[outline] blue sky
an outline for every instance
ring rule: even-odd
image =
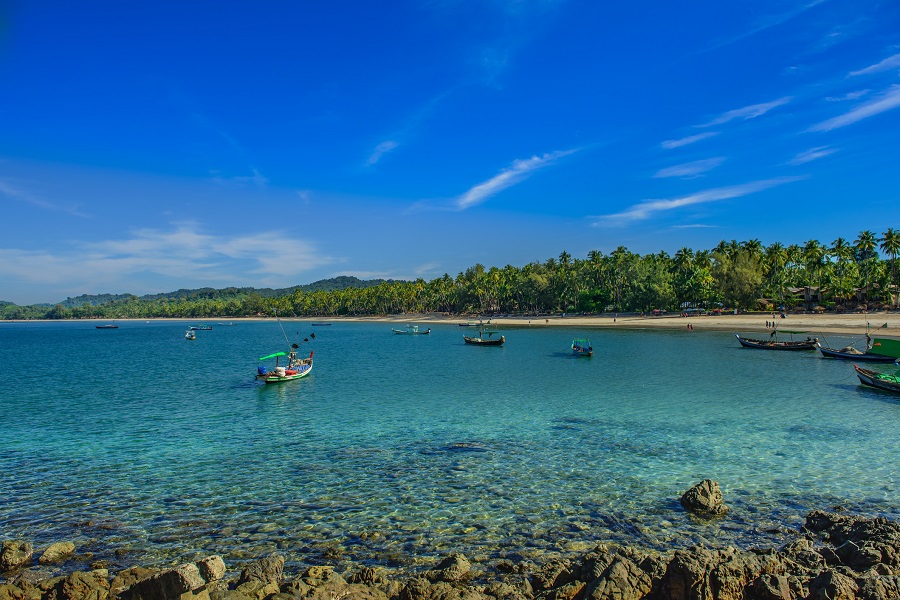
[[[622,2],[527,0],[260,3],[0,0],[0,299],[21,303],[54,302],[84,293],[146,293],[207,286],[289,286],[343,274],[369,278],[432,278],[480,264],[519,266],[568,252],[576,257],[624,245],[638,253],[710,248],[722,239],[826,243],[900,225],[900,2],[886,1]]]

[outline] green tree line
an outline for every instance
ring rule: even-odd
[[[889,227],[880,237],[871,231],[863,231],[852,241],[839,237],[828,245],[812,239],[801,245],[763,244],[758,240],[721,242],[712,249],[695,251],[686,247],[674,253],[636,254],[621,246],[608,254],[591,250],[584,259],[574,258],[565,250],[557,257],[520,266],[489,267],[477,264],[452,277],[448,273],[429,281],[387,281],[368,287],[308,291],[298,288],[282,295],[264,298],[255,291],[237,295],[232,287],[227,293],[175,298],[162,296],[149,299],[127,296],[100,305],[62,306],[1,304],[0,317],[7,319],[176,318],[271,316],[276,309],[279,315],[310,317],[376,315],[436,312],[456,314],[538,314],[560,312],[632,312],[657,310],[680,311],[687,307],[773,310],[779,306],[813,308],[813,304],[829,309],[850,309],[860,305],[897,307],[898,271],[897,259],[900,254],[900,233]]]

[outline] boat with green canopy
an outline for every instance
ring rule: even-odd
[[[594,353],[590,339],[586,338],[575,338],[573,341],[571,346],[573,355],[578,356],[590,357]]]
[[[866,369],[857,365],[853,366],[861,383],[868,386],[895,393],[900,393],[900,370],[890,373],[881,373]]]
[[[261,361],[275,359],[275,366],[271,372],[263,365],[258,366],[256,379],[263,381],[267,384],[278,383],[295,380],[308,376],[312,372],[314,351],[311,351],[308,358],[297,358],[296,351],[298,346],[294,344],[289,352],[279,351],[257,359]],[[279,362],[286,363],[282,367]]]

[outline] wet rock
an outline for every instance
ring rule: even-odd
[[[248,582],[257,581],[268,583],[278,584],[282,581],[283,577],[284,557],[278,554],[263,558],[252,563],[242,570],[240,577],[237,584],[238,587]]]
[[[856,581],[859,587],[857,597],[863,600],[891,600],[900,598],[900,575],[883,575],[870,572]]]
[[[577,575],[574,571],[570,561],[564,560],[553,560],[542,567],[532,574],[531,581],[532,586],[535,592],[547,590],[565,585],[574,581],[577,579]]]
[[[46,549],[38,560],[39,564],[54,564],[62,562],[72,555],[75,550],[75,545],[71,542],[58,542],[52,544]]]
[[[604,600],[608,599],[625,600],[639,600],[645,597],[651,590],[651,577],[630,560],[621,556],[616,556],[608,568],[585,588],[584,600]]]
[[[459,553],[454,553],[444,558],[437,566],[434,570],[427,571],[423,576],[431,582],[447,582],[451,583],[464,581],[470,577],[471,569],[471,565],[464,555]]]
[[[202,578],[208,583],[220,580],[225,576],[226,568],[222,557],[217,555],[213,555],[198,561],[196,564]]]
[[[835,559],[841,564],[849,567],[858,572],[863,572],[878,564],[884,564],[896,569],[900,568],[900,523],[882,518],[867,519],[863,517],[849,516],[821,511],[813,511],[807,516],[805,528],[809,531],[819,535],[832,545]]]
[[[0,550],[0,572],[11,571],[20,568],[29,564],[33,556],[33,547],[31,543],[19,540],[13,541],[4,541]]]
[[[808,600],[856,600],[856,594],[858,587],[855,581],[849,577],[833,570],[829,570],[824,572],[810,582],[809,589]]]
[[[198,567],[192,563],[186,563],[171,569],[162,571],[149,578],[137,582],[120,595],[129,600],[187,600],[192,597],[201,600],[208,598],[205,581],[200,574]]]
[[[750,587],[754,597],[758,600],[792,600],[791,590],[788,578],[784,575],[762,574],[753,581]]]
[[[128,589],[137,582],[151,577],[159,572],[160,570],[141,567],[132,567],[121,571],[115,575],[110,584],[110,596],[115,597]]]
[[[774,568],[769,559],[758,556],[750,552],[740,552],[734,549],[712,550],[696,546],[686,550],[676,550],[661,583],[662,596],[687,600],[743,600],[745,588],[765,570]]]
[[[683,494],[680,500],[681,505],[688,511],[707,516],[719,516],[723,515],[728,511],[728,507],[723,503],[723,496],[718,483],[712,480],[707,479],[694,486]]]
[[[23,590],[11,584],[0,584],[0,600],[26,600],[26,596]]]
[[[110,585],[103,573],[95,572],[74,572],[60,581],[43,596],[44,600],[106,600],[109,596]]]
[[[388,579],[381,569],[378,569],[370,567],[364,567],[350,576],[347,580],[351,583],[362,584],[371,586],[380,585],[388,583]]]
[[[399,596],[399,600],[488,600],[488,597],[476,590],[470,589],[459,589],[447,582],[441,581],[433,583],[424,578],[416,578],[409,581],[400,592]]]

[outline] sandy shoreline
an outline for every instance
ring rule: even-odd
[[[739,333],[758,332],[767,332],[766,323],[773,321],[771,313],[745,313],[736,315],[732,314],[681,317],[677,314],[658,316],[620,315],[567,316],[515,317],[491,317],[490,323],[499,327],[510,326],[589,328],[653,329],[687,329],[688,324],[693,325],[693,331],[726,331]],[[808,332],[812,334],[825,333],[852,335],[864,335],[867,322],[871,325],[871,335],[890,336],[900,336],[900,313],[881,311],[864,314],[789,314],[783,319],[776,315],[775,319],[779,329]],[[316,322],[373,322],[427,324],[458,324],[473,320],[461,316],[427,315],[414,315],[408,314],[377,317],[337,317],[317,319]],[[311,319],[295,319],[306,322]],[[886,322],[888,328],[881,328]]]
[[[771,313],[746,313],[681,317],[677,313],[659,316],[627,314],[582,315],[559,315],[532,317],[518,316],[490,317],[490,324],[500,327],[563,327],[575,329],[601,329],[605,328],[671,330],[686,329],[690,323],[695,331],[726,331],[738,333],[768,332],[766,323],[773,320]],[[884,337],[900,337],[900,311],[872,311],[867,313],[835,314],[789,314],[783,319],[776,314],[774,319],[779,329],[806,332],[810,334],[834,334],[860,336],[865,334],[867,321],[870,326],[870,335]],[[393,324],[407,324],[430,325],[439,324],[456,325],[479,319],[474,316],[449,316],[437,313],[373,316],[309,317],[282,317],[282,321],[324,323],[361,322],[381,322]],[[96,324],[121,322],[174,321],[212,324],[271,320],[271,317],[213,317],[188,319],[99,319],[63,321]],[[23,323],[40,321],[5,321],[1,323]],[[480,319],[487,322],[488,316]]]

